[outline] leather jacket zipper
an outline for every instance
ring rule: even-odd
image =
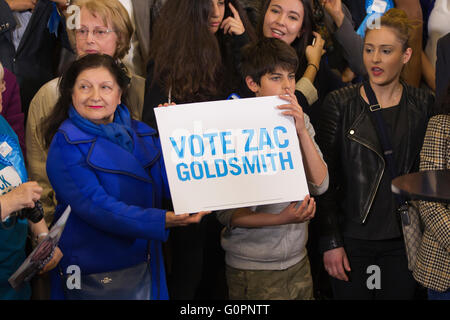
[[[377,154],[381,159],[383,163],[383,166],[381,174],[378,179],[375,190],[375,192],[373,192],[370,198],[369,205],[366,212],[364,213],[364,217],[362,221],[363,225],[364,224],[368,216],[369,211],[375,196],[382,178],[384,172],[385,164],[384,158],[380,155],[378,151],[372,148],[372,147],[357,139],[352,135],[350,135],[349,138],[354,141],[363,145]]]

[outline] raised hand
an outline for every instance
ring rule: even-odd
[[[315,37],[315,39],[314,44],[308,45],[305,52],[308,63],[308,64],[312,64],[316,66],[317,70],[318,69],[320,65],[320,61],[322,56],[325,52],[323,48],[325,44],[325,41],[318,32],[312,32]]]
[[[230,16],[223,20],[221,24],[220,28],[224,30],[224,34],[237,35],[241,35],[245,32],[245,28],[242,22],[238,12],[231,3],[229,3],[229,7],[232,12],[233,16]]]
[[[333,19],[335,23],[339,28],[344,18],[344,15],[342,9],[342,1],[340,0],[322,0],[322,2],[321,3],[323,7]]]

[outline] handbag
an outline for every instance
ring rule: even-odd
[[[406,253],[408,261],[408,270],[413,271],[415,267],[417,259],[417,254],[421,244],[422,240],[424,227],[421,219],[420,218],[419,209],[414,202],[408,202],[408,215],[409,221],[402,222],[402,226],[403,236],[405,244]]]
[[[150,262],[150,245],[148,245],[148,250],[147,261],[138,264],[127,268],[107,272],[88,274],[81,274],[80,281],[80,288],[69,289],[67,283],[67,279],[62,272],[61,267],[59,269],[61,278],[64,282],[63,284],[65,298],[68,300],[151,300],[151,283],[152,285]]]
[[[394,193],[394,195],[398,203],[397,211],[400,217],[409,271],[413,271],[416,263],[418,250],[422,241],[423,229],[418,208],[402,196]],[[398,176],[398,170],[395,163],[393,155],[393,150],[385,124],[381,114],[378,112],[381,108],[377,101],[376,97],[368,81],[364,81],[363,85],[370,104],[370,116],[375,125],[378,137],[384,153],[384,158],[392,179]]]

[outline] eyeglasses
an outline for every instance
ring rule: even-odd
[[[92,31],[93,37],[97,40],[101,40],[106,38],[109,33],[114,32],[116,31],[114,30],[113,30],[105,28],[96,28]],[[83,28],[79,29],[75,29],[76,35],[79,39],[83,39],[83,40],[87,38],[89,33],[90,32],[88,28]]]

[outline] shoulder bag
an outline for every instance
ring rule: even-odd
[[[62,272],[61,267],[58,269],[63,282],[64,294],[67,300],[151,300],[151,285],[152,281],[151,277],[150,258],[150,241],[147,249],[147,261],[138,264],[127,268],[106,272],[90,274],[83,274],[81,269],[80,282],[80,286],[71,289],[68,282],[72,280]]]

